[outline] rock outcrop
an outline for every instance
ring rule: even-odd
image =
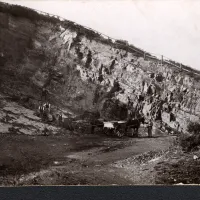
[[[46,16],[26,8],[0,3],[0,86],[3,91],[8,94],[14,94],[18,96],[28,96],[36,101],[40,101],[41,92],[41,88],[46,87],[49,91],[49,101],[53,104],[62,108],[68,108],[80,112],[87,111],[104,113],[106,105],[111,105],[107,102],[117,102],[124,115],[125,111],[124,107],[130,100],[135,108],[141,110],[146,116],[148,112],[157,120],[161,120],[172,128],[185,131],[189,121],[198,121],[200,116],[200,87],[199,76],[195,74],[192,70],[188,72],[176,67],[170,62],[162,61],[136,48],[135,49],[123,42],[121,43],[107,39],[99,34],[67,20],[63,21],[56,18]],[[112,114],[115,106],[112,106]]]

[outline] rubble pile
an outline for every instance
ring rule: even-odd
[[[180,183],[185,184],[199,184],[200,182],[200,176],[199,171],[200,161],[198,160],[194,160],[191,155],[189,156],[188,156],[185,155],[180,158],[182,159],[178,158],[174,159],[167,162],[167,161],[159,165],[159,163],[155,168],[157,172],[156,184],[176,184]]]
[[[168,150],[165,150],[161,151],[150,151],[133,157],[131,157],[127,159],[122,161],[118,161],[118,162],[113,165],[117,164],[117,167],[122,167],[126,166],[127,167],[135,165],[139,165],[139,166],[143,164],[145,164],[154,159],[159,158],[165,154]]]

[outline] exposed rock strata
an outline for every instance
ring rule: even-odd
[[[112,99],[118,99],[121,103],[128,104],[128,97],[133,103],[133,107],[142,110],[145,115],[149,113],[159,120],[159,113],[163,121],[173,128],[185,131],[189,121],[198,121],[200,114],[200,86],[198,78],[194,78],[192,73],[189,74],[165,62],[161,63],[158,59],[141,55],[127,47],[121,47],[110,40],[96,35],[90,35],[84,28],[77,25],[72,25],[68,22],[55,21],[51,22],[43,19],[34,21],[22,16],[15,16],[11,13],[2,11],[0,14],[0,68],[1,90],[9,94],[14,94],[20,96],[26,96],[39,101],[42,87],[48,88],[50,92],[49,98],[52,103],[60,107],[70,107],[77,111],[102,111],[103,103]]]

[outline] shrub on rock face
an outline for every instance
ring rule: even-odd
[[[59,18],[58,20],[57,18],[45,15],[42,15],[33,10],[32,9],[17,5],[12,5],[1,3],[0,8],[0,12],[7,13],[9,13],[13,15],[14,16],[18,17],[22,17],[30,19],[32,21],[36,21],[43,20],[48,22],[55,23],[59,22]]]
[[[174,114],[172,113],[170,113],[170,123],[172,121],[176,121],[176,118]]]
[[[190,122],[187,128],[187,131],[194,134],[200,134],[200,124],[196,122]]]
[[[150,85],[147,90],[147,94],[150,95],[154,94],[153,93],[153,91]]]
[[[187,131],[191,133],[193,135],[189,136],[182,136],[180,139],[180,144],[184,151],[190,151],[198,149],[198,148],[200,145],[200,124],[196,122],[190,122],[187,128]]]
[[[164,78],[162,75],[163,74],[157,74],[155,78],[157,82],[162,82]]]
[[[200,135],[193,135],[191,136],[182,136],[180,140],[180,144],[183,150],[188,152],[193,150],[197,150],[199,145],[200,145]]]
[[[154,72],[153,74],[152,72],[150,75],[150,79],[151,77],[153,79],[155,76]]]

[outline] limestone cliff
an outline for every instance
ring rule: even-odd
[[[105,107],[107,100],[120,103],[126,105],[129,98],[133,103],[133,107],[141,110],[145,115],[149,113],[157,120],[161,118],[167,124],[173,128],[186,130],[187,125],[189,121],[198,121],[200,114],[200,86],[199,77],[194,69],[185,70],[175,67],[173,63],[169,61],[160,60],[155,57],[145,53],[141,50],[124,42],[112,40],[72,22],[40,14],[32,10],[18,6],[13,6],[6,4],[0,3],[0,70],[1,90],[9,94],[14,94],[18,96],[29,96],[32,101],[36,104],[40,100],[41,88],[46,87],[50,91],[49,99],[53,104],[63,108],[69,107],[76,111],[102,111]],[[116,115],[120,115],[119,111]]]

